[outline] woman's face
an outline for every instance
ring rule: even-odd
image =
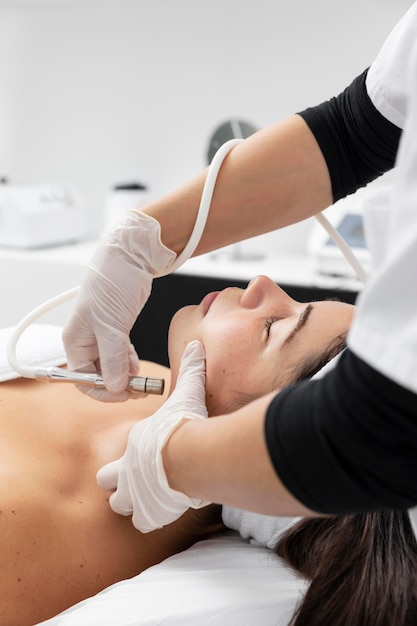
[[[176,313],[171,322],[168,345],[173,385],[175,383],[181,357],[186,346],[191,340],[198,339],[204,345],[206,354],[206,400],[210,415],[220,414],[234,409],[242,392],[250,397],[261,395],[290,383],[296,368],[305,357],[317,355],[319,357],[335,337],[346,332],[352,321],[354,306],[334,301],[303,303],[294,300],[266,276],[256,276],[244,290],[236,287],[227,288],[220,292],[209,293],[200,304],[185,307]]]

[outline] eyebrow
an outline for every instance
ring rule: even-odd
[[[299,317],[299,318],[295,327],[287,337],[283,343],[286,344],[293,340],[296,335],[305,325],[309,317],[312,310],[313,310],[313,306],[310,302],[303,310]]]

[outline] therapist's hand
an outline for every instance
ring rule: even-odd
[[[198,341],[193,341],[187,347],[184,353],[175,390],[160,409],[150,417],[138,423],[130,432],[126,451],[122,458],[101,468],[96,476],[100,486],[110,491],[117,489],[110,497],[111,508],[117,513],[124,515],[133,515],[132,520],[134,526],[140,531],[144,533],[158,529],[176,520],[189,508],[200,508],[210,503],[191,498],[169,487],[162,461],[162,450],[172,434],[180,426],[184,419],[204,419],[208,417],[205,401],[205,355],[203,347]]]
[[[160,237],[160,225],[156,220],[138,211],[130,211],[124,220],[109,235],[101,247],[96,251],[80,289],[73,314],[63,333],[63,338],[69,369],[90,372],[101,372],[106,389],[97,389],[79,386],[80,390],[97,399],[107,401],[124,401],[131,395],[126,390],[129,375],[136,375],[139,370],[139,359],[129,337],[130,331],[149,296],[153,278],[167,273],[177,255],[162,244]]]

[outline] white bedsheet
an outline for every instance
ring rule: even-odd
[[[99,594],[44,622],[41,626],[162,626],[194,626],[202,624],[213,626],[241,626],[258,624],[264,626],[287,626],[297,604],[300,600],[306,583],[295,575],[272,551],[250,543],[234,533],[230,532],[199,542],[187,550],[170,558],[129,580],[113,585]]]

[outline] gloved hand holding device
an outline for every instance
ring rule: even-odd
[[[208,417],[205,401],[205,353],[202,344],[196,340],[187,345],[182,359],[176,386],[174,391],[160,409],[150,417],[135,425],[130,432],[126,451],[121,459],[108,464],[98,471],[97,480],[100,486],[107,490],[115,492],[110,496],[110,507],[117,513],[124,515],[133,515],[132,523],[139,531],[146,533],[162,527],[176,520],[189,508],[200,508],[210,503],[191,498],[184,494],[170,488],[163,465],[162,451],[169,438],[185,419],[204,419]]]
[[[63,337],[67,358],[68,367],[73,370],[92,372],[100,371],[107,389],[99,389],[80,387],[82,391],[100,400],[121,401],[131,396],[126,390],[129,374],[137,375],[139,366],[139,359],[129,339],[130,330],[149,296],[153,278],[166,275],[176,270],[194,253],[204,230],[218,173],[225,156],[243,139],[234,139],[222,144],[211,162],[204,184],[197,215],[190,238],[178,256],[161,242],[160,222],[141,212],[132,210],[123,222],[111,232],[106,242],[96,251],[79,292],[75,311],[64,331]]]
[[[63,339],[67,355],[68,367],[73,370],[88,371],[100,371],[107,389],[95,389],[80,387],[84,392],[100,400],[109,401],[120,401],[132,396],[129,391],[125,391],[129,374],[136,375],[139,369],[139,360],[128,334],[149,296],[153,278],[168,273],[176,258],[176,254],[164,246],[160,237],[160,224],[150,216],[138,211],[130,211],[124,221],[111,232],[105,242],[94,255],[78,295],[77,305],[69,323],[64,330]]]

